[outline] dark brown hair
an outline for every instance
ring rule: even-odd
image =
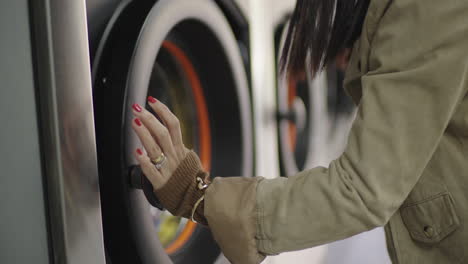
[[[281,72],[287,71],[288,74],[297,74],[304,71],[308,62],[313,75],[333,61],[340,51],[347,47],[351,47],[360,34],[369,3],[369,0],[298,0],[291,18],[288,31],[280,61],[280,66]],[[310,60],[307,61],[308,55]]]

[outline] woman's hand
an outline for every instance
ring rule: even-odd
[[[150,96],[148,100],[149,105],[160,118],[162,123],[152,114],[138,104],[133,104],[133,111],[135,118],[132,123],[133,128],[137,134],[147,153],[145,153],[140,149],[135,150],[135,155],[139,163],[144,174],[152,184],[156,194],[165,208],[174,215],[196,220],[202,224],[208,225],[204,216],[203,199],[204,191],[207,187],[205,180],[209,178],[209,174],[203,170],[201,163],[196,153],[187,149],[183,144],[181,131],[179,121],[175,115],[163,104]]]
[[[180,164],[190,151],[184,146],[179,122],[178,118],[161,102],[150,96],[148,100],[149,105],[160,118],[163,124],[151,113],[144,108],[137,104],[133,104],[133,114],[136,116],[132,123],[133,128],[137,134],[145,149],[146,153],[139,149],[136,150],[135,155],[145,175],[151,182],[155,190],[161,189],[168,181]],[[155,163],[162,160],[162,155],[165,155],[165,161],[162,162],[160,169],[156,168]]]

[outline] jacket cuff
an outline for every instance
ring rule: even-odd
[[[205,198],[205,215],[214,238],[218,243],[222,251],[231,263],[236,264],[256,264],[262,262],[266,257],[258,251],[256,238],[257,226],[257,214],[256,189],[258,184],[263,178],[259,177],[251,178],[240,177],[226,178],[219,177],[214,179],[210,186],[206,191]]]
[[[157,196],[165,208],[174,215],[190,219],[192,209],[195,204],[203,195],[205,191],[197,189],[197,183],[196,178],[199,177],[202,179],[208,179],[208,173],[203,170],[200,160],[195,152],[190,151],[167,182],[162,188],[155,190]],[[206,220],[203,214],[204,208],[203,202],[198,206],[194,216],[195,220],[201,224],[207,225]]]

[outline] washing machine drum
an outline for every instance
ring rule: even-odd
[[[146,98],[151,95],[166,104],[178,116],[186,146],[197,151],[204,166],[212,175],[235,176],[252,176],[252,135],[248,85],[245,69],[237,42],[227,21],[214,1],[204,0],[161,0],[157,1],[128,1],[121,4],[111,19],[104,33],[93,63],[94,96],[98,155],[106,253],[109,263],[213,263],[221,254],[208,229],[152,207],[141,190],[134,189],[129,185],[128,169],[137,163],[132,153],[141,145],[131,127],[132,118],[131,104],[146,105]]]

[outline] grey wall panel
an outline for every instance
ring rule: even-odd
[[[28,0],[1,0],[0,5],[0,118],[1,125],[0,137],[0,264],[15,264],[30,263],[41,264],[49,263],[45,210],[39,146],[39,141],[33,78],[28,6]]]

